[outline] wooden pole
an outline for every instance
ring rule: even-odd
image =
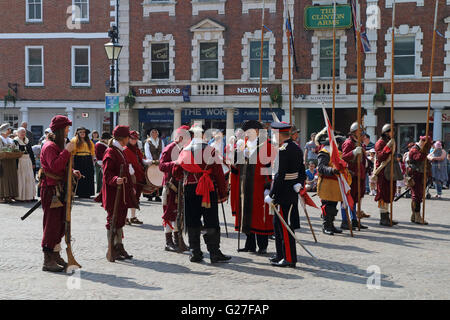
[[[357,134],[357,146],[361,148],[361,97],[362,93],[361,86],[361,48],[360,25],[360,18],[358,13],[357,20],[358,20],[357,35],[357,77],[358,85],[357,89],[358,93],[357,103],[357,121],[358,125]],[[357,177],[358,181],[357,182],[358,192],[357,212],[358,230],[360,230],[360,222],[361,200],[361,162],[362,156],[360,153],[357,158]],[[358,7],[360,3],[356,0],[357,12],[359,12]]]
[[[395,62],[394,58],[395,52],[395,0],[393,2],[392,22],[392,26],[391,61],[391,98],[390,127],[391,139],[394,139],[394,72]],[[394,187],[393,180],[394,164],[394,160],[395,144],[393,150],[391,151],[390,172],[390,178],[391,176],[390,185],[390,225],[392,228],[393,222],[393,205]]]
[[[259,115],[258,119],[261,123],[262,102],[262,85],[263,69],[263,65],[264,45],[264,25],[265,5],[265,0],[263,0],[262,16],[261,29],[261,40],[260,61],[260,78],[259,99]]]
[[[292,124],[292,82],[291,71],[292,73],[291,66],[291,48],[290,37],[288,37],[288,59],[289,77],[289,119],[291,126]],[[289,30],[286,30],[286,35],[288,35]]]
[[[430,67],[429,93],[428,102],[427,114],[426,127],[426,132],[425,136],[428,140],[429,132],[429,123],[430,117],[431,101],[432,89],[433,73],[435,53],[436,35],[437,24],[438,4],[438,0],[435,0],[435,12],[434,23],[432,43],[432,53]],[[427,176],[427,172],[428,160],[425,156],[424,164],[424,168],[423,191],[423,205],[422,209],[423,213],[422,218],[422,224],[425,224],[425,210],[426,194]]]
[[[332,85],[333,86],[332,91],[332,125],[333,131],[335,128],[335,97],[336,93],[335,91],[336,85],[335,76],[335,66],[336,66],[335,62],[336,42],[336,1],[334,0],[334,4],[333,25],[333,51],[332,72],[332,76],[333,80]]]

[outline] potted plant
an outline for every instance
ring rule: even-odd
[[[386,96],[385,91],[383,86],[380,86],[378,92],[374,95],[373,100],[373,104],[377,103],[375,102],[380,102],[384,105],[386,101]]]
[[[136,101],[136,98],[132,89],[130,89],[128,94],[129,95],[125,96],[125,106],[132,107],[133,107]]]
[[[278,87],[276,87],[270,95],[271,103],[272,104],[277,103],[279,108],[281,108],[282,100],[282,96]]]
[[[16,96],[14,96],[11,92],[11,90],[8,90],[8,94],[4,96],[4,105],[6,108],[8,101],[12,101],[15,107],[16,101]]]

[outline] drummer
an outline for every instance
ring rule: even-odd
[[[144,170],[144,166],[148,165],[152,161],[144,159],[144,156],[142,152],[139,148],[137,144],[139,137],[136,131],[131,131],[129,141],[127,145],[124,149],[124,154],[127,161],[132,166],[133,170],[130,170],[130,174],[132,174],[132,179],[135,186],[136,194],[137,205],[139,204],[139,200],[143,189],[143,187],[146,183]],[[131,218],[126,220],[126,225],[137,224],[144,224],[136,216],[136,208],[130,208],[131,214]]]
[[[162,151],[165,147],[164,142],[160,139],[158,129],[152,129],[144,146],[145,154],[146,159],[152,160],[152,164],[158,165],[161,157]],[[152,194],[150,195],[149,200],[152,201],[154,197],[156,202],[161,202],[160,193],[161,190],[157,190]]]

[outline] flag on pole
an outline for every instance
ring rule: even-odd
[[[290,46],[291,46],[291,50],[294,62],[295,71],[298,72],[298,65],[297,63],[295,50],[294,41],[290,15],[288,11],[288,15],[286,19],[286,32],[288,41]]]
[[[371,48],[370,43],[368,39],[367,34],[364,27],[361,23],[360,11],[359,4],[356,3],[356,0],[351,0],[352,14],[353,20],[354,32],[355,44],[357,41],[357,34],[358,30],[360,33],[361,45],[361,49],[364,53],[371,52]]]

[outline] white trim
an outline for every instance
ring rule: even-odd
[[[72,21],[77,22],[89,22],[90,18],[90,4],[89,0],[84,0],[87,1],[87,18],[75,18],[75,15],[72,15]],[[78,1],[76,0],[72,0],[72,8],[73,8],[77,5],[75,5],[75,1]],[[81,0],[77,0],[79,1],[81,1]],[[71,11],[74,12],[73,10]]]
[[[395,28],[395,37],[415,37],[415,70],[413,75],[395,75],[395,79],[400,79],[421,78],[422,76],[421,68],[423,61],[421,56],[423,49],[422,43],[423,35],[422,31],[420,26],[415,26],[409,27],[409,25],[401,25],[397,28]],[[385,79],[390,79],[391,75],[392,35],[392,26],[387,31],[385,38],[386,44],[385,48],[386,58],[384,62],[386,69],[384,76]]]
[[[199,11],[218,11],[218,14],[222,15],[225,14],[225,4],[226,0],[212,0],[205,2],[201,2],[198,0],[191,0],[192,8],[192,15],[194,16],[199,14]]]
[[[415,2],[416,4],[416,6],[424,6],[424,4],[425,0],[395,0],[395,2],[396,4],[401,3],[406,3]],[[386,0],[385,7],[388,8],[392,8],[393,0]]]
[[[143,8],[143,16],[145,17],[149,17],[151,13],[164,12],[168,12],[169,16],[175,16],[175,8],[177,3],[175,0],[159,1],[144,0],[142,4]]]
[[[41,19],[29,19],[29,0],[26,0],[26,22],[32,23],[39,22],[43,22],[43,0],[40,0],[41,14]]]
[[[143,82],[171,81],[171,82],[175,81],[174,71],[175,67],[174,61],[175,55],[175,41],[172,34],[165,35],[161,33],[157,33],[154,35],[146,35],[143,45],[144,50],[143,55],[144,60],[143,69],[144,73]],[[160,44],[165,43],[169,44],[169,79],[152,79],[151,64],[151,50],[152,44]]]
[[[27,39],[107,39],[109,38],[107,33],[74,33],[68,32],[66,33],[0,33],[0,40],[6,40]]]
[[[254,41],[261,41],[261,30],[257,30],[252,33],[250,32],[245,32],[242,41],[243,48],[241,52],[243,59],[241,65],[242,71],[241,80],[244,81],[259,79],[259,75],[257,78],[251,78],[250,52],[250,43]],[[268,41],[269,49],[268,59],[269,65],[269,77],[262,79],[274,81],[275,79],[275,71],[274,73],[275,65],[275,60],[274,58],[276,53],[275,46],[276,41],[273,32],[264,32],[264,41]]]
[[[263,5],[263,1],[259,0],[241,0],[242,4],[242,13],[244,14],[248,14],[250,9],[251,10],[258,9],[262,9]],[[265,8],[270,10],[268,11],[271,13],[276,13],[276,0],[265,0]]]
[[[44,47],[42,46],[26,46],[25,49],[25,83],[27,87],[39,86],[38,87],[44,86]],[[41,51],[41,56],[42,76],[42,82],[40,83],[30,83],[29,80],[29,75],[28,70],[29,64],[28,66],[29,54],[29,49],[40,49]]]
[[[89,87],[91,84],[91,65],[90,46],[72,46],[71,49],[71,85],[74,87]],[[89,68],[88,77],[88,83],[76,83],[75,80],[75,49],[88,49],[88,70]]]

